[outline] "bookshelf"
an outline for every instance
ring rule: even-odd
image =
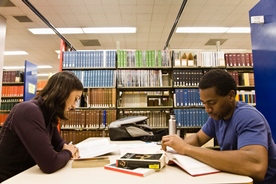
[[[24,71],[3,71],[2,86],[2,91],[0,105],[0,126],[2,126],[8,115],[13,106],[20,102],[29,100],[35,96],[36,95],[37,77],[37,65],[34,64],[28,61],[25,61],[25,67]]]
[[[21,71],[3,71],[2,88],[1,100],[0,113],[0,125],[1,127],[13,106],[18,103],[23,101],[24,86],[23,77],[23,72]]]
[[[67,112],[69,120],[60,122],[61,132],[62,135],[65,140],[71,140],[75,143],[79,142],[89,137],[104,137],[108,136],[108,128],[109,124],[117,119],[117,113],[116,109],[117,103],[116,96],[117,98],[116,83],[116,50],[92,50],[90,51],[72,51],[64,52],[63,55],[62,70],[65,71],[65,70],[73,72],[81,81],[85,89],[81,99],[76,106],[76,110]]]
[[[180,136],[198,131],[208,118],[207,112],[206,114],[204,107],[199,98],[199,93],[198,84],[201,76],[212,68],[219,68],[227,70],[231,74],[238,84],[237,91],[237,95],[236,99],[239,101],[244,101],[254,106],[256,105],[256,100],[254,88],[254,80],[252,54],[250,53],[224,53],[223,51],[215,52],[207,52],[186,50],[173,50],[172,58],[173,66],[172,72],[174,98],[174,113],[176,114],[177,128],[180,129]]]
[[[118,104],[117,108],[118,118],[125,118],[123,117],[142,115],[150,118],[146,121],[150,127],[154,129],[168,128],[168,124],[167,124],[170,112],[173,110],[173,98],[172,77],[171,72],[172,68],[171,57],[171,51],[165,50],[117,50],[118,57],[117,64],[117,78]]]
[[[68,112],[69,120],[61,123],[61,133],[70,140],[82,141],[87,136],[108,136],[108,126],[112,121],[129,116],[143,115],[149,117],[148,124],[154,129],[161,129],[168,128],[168,123],[169,115],[172,111],[176,114],[177,126],[181,136],[198,131],[208,118],[208,116],[199,98],[199,94],[198,85],[200,77],[209,70],[215,68],[220,68],[225,69],[235,77],[238,84],[238,90],[237,100],[242,100],[255,105],[254,82],[254,78],[252,81],[253,65],[240,64],[236,61],[231,64],[228,61],[230,56],[221,52],[202,52],[196,51],[187,53],[181,50],[163,51],[124,50],[110,51],[82,51],[64,52],[63,70],[69,70],[75,73],[82,82],[85,88],[81,102],[79,102],[79,107],[74,111]],[[237,54],[231,55],[232,59],[246,54]]]

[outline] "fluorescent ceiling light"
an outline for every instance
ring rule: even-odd
[[[37,76],[42,77],[49,77],[51,75],[47,73],[40,73],[42,74],[37,74]]]
[[[49,28],[29,28],[31,29],[27,29],[34,34],[55,34],[53,30]]]
[[[8,70],[17,69],[23,69],[26,67],[24,66],[5,66],[2,68]],[[52,68],[52,66],[48,65],[38,65],[38,68]]]
[[[3,69],[7,70],[18,69],[23,69],[26,67],[22,66],[3,66]]]
[[[28,53],[24,51],[4,51],[4,55],[28,55]]]
[[[229,30],[228,29],[226,33],[250,33],[250,27],[230,27]]]
[[[62,34],[82,34],[83,32],[81,28],[57,28],[57,31]],[[27,30],[31,31],[34,34],[55,34],[55,33],[52,29],[48,28],[31,28]]]
[[[226,27],[178,27],[176,31],[176,33],[224,33],[230,28]]]
[[[89,27],[87,28],[56,28],[59,33],[64,34],[81,34],[86,33],[95,34],[118,33],[136,33],[136,27],[95,27]],[[34,34],[55,34],[53,30],[49,28],[29,28],[31,29],[27,29]]]
[[[83,30],[80,28],[57,28],[57,31],[63,34],[83,34]]]
[[[52,68],[52,66],[48,65],[38,65],[38,68],[45,68],[43,69],[48,68]]]
[[[250,28],[248,27],[178,27],[176,31],[176,33],[250,33]]]
[[[89,27],[91,28],[82,28],[85,34],[86,33],[98,34],[115,33],[136,33],[136,27],[95,27],[97,28],[93,27]]]

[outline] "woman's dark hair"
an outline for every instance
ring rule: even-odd
[[[44,98],[44,102],[43,105],[45,109],[50,110],[54,110],[55,112],[55,116],[59,117],[60,119],[67,120],[64,113],[65,109],[66,101],[69,97],[72,91],[77,90],[83,90],[83,86],[81,82],[74,73],[66,71],[62,71],[57,73],[52,76],[51,76],[46,85],[38,94],[35,98],[39,98],[37,97],[40,96]]]
[[[225,96],[233,89],[236,95],[237,87],[237,86],[236,82],[232,76],[226,71],[222,69],[213,69],[204,74],[201,78],[199,84],[199,89],[206,89],[210,88],[215,87],[216,93],[217,95],[221,96]]]

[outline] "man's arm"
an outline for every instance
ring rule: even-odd
[[[200,147],[210,140],[212,138],[208,136],[201,130],[199,131],[195,134],[192,135],[188,137],[185,137],[185,142],[191,145]]]
[[[255,180],[259,181],[263,181],[267,170],[268,164],[268,154],[267,150],[264,146],[258,145],[251,145],[240,148],[240,150],[218,151],[207,149],[191,146],[187,146],[184,150],[185,154],[201,161],[207,164],[220,170],[238,174],[249,176]]]
[[[202,141],[201,137],[194,137],[202,134],[197,134],[184,142],[179,136],[175,135],[164,136],[162,140],[162,149],[166,150],[166,145],[172,148],[176,151],[181,154],[190,156],[207,164],[217,169],[224,171],[248,176],[258,181],[262,181],[264,179],[268,165],[268,153],[266,148],[260,145],[251,145],[242,147],[240,150],[222,151],[218,151],[199,147],[193,145],[201,145]]]

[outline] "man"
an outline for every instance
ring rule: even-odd
[[[162,137],[162,149],[166,150],[167,145],[176,151],[181,154],[190,156],[220,170],[224,171],[248,176],[254,179],[254,183],[276,183],[276,147],[272,137],[269,125],[264,116],[255,108],[243,102],[235,101],[236,91],[236,84],[234,78],[224,70],[220,69],[215,69],[208,72],[202,77],[199,84],[200,98],[205,107],[205,110],[210,116],[207,121],[203,126],[201,130],[194,135],[183,139],[176,135],[170,135]],[[214,137],[216,138],[220,147],[220,151],[213,150],[199,147]]]

